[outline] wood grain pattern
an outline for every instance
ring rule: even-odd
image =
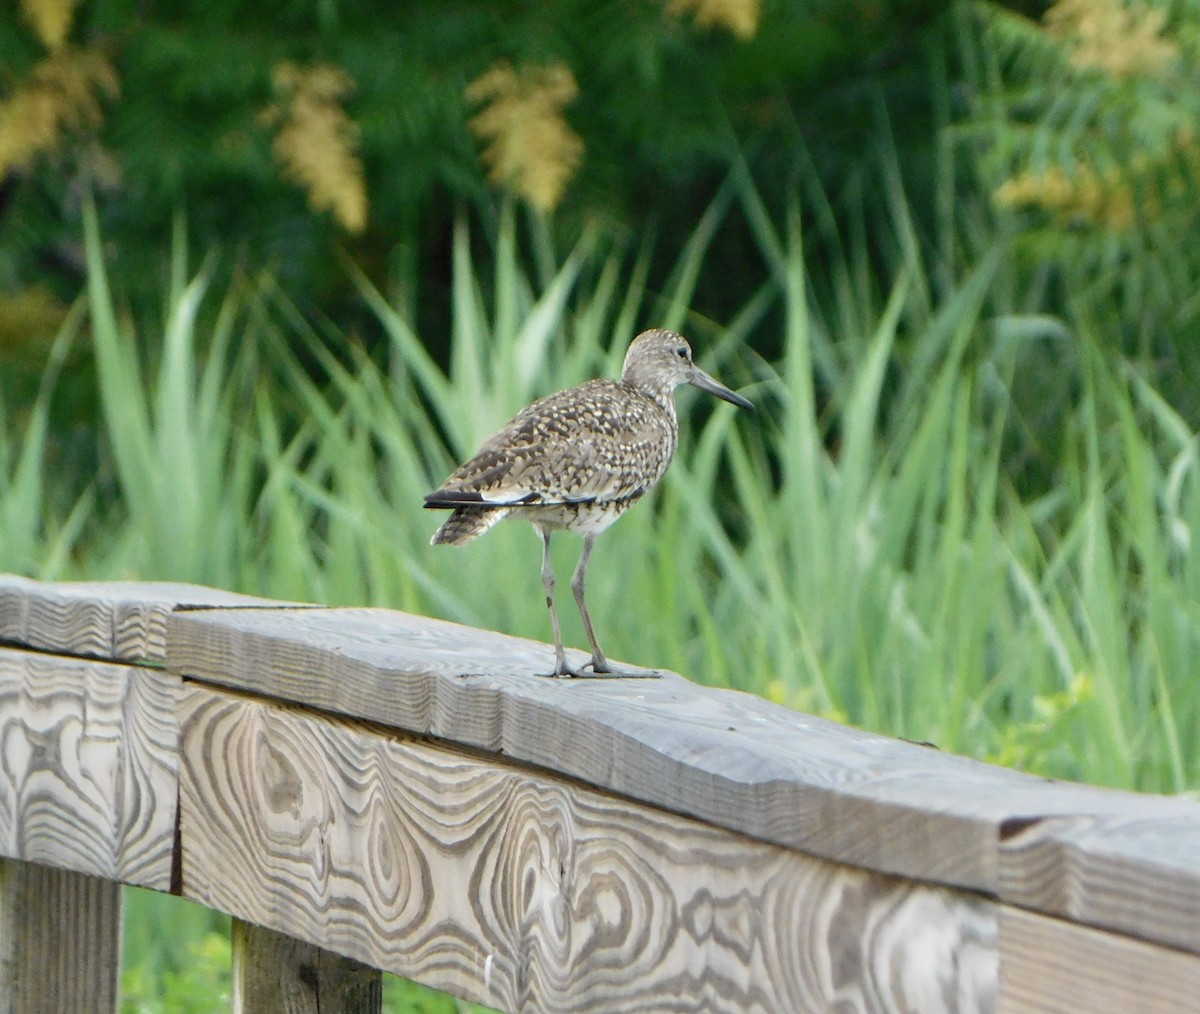
[[[200,606],[248,607],[267,605],[279,607],[282,603],[199,586],[164,582],[40,582],[12,575],[0,575],[0,641],[50,652],[113,661],[161,665],[165,656],[165,619],[172,611]]]
[[[316,610],[303,612],[206,610],[175,614],[168,620],[168,665],[171,670],[517,758],[664,808],[672,809],[768,841],[865,868],[991,892],[998,890],[999,840],[1002,827],[1058,814],[1116,814],[1200,819],[1195,803],[1054,783],[807,716],[750,695],[696,686],[673,674],[656,681],[550,680],[530,674],[545,670],[551,649],[539,643],[388,610]]]
[[[170,885],[177,792],[177,726],[174,706],[179,680],[161,671],[0,649],[0,855],[43,863],[113,880],[166,890]]]
[[[510,1011],[958,1011],[991,1011],[996,997],[995,904],[983,898],[829,863],[518,766],[289,707],[186,683],[181,700],[181,810],[184,896],[381,968]]]
[[[377,1014],[382,1008],[382,975],[378,970],[280,933],[235,919],[232,930],[232,1014]]]
[[[1039,821],[1002,842],[1000,897],[1028,908],[1169,945],[1200,954],[1200,821],[1182,818],[1155,819],[1075,817]]]
[[[1183,1014],[1200,1011],[1200,957],[1187,954],[1005,905],[1000,907],[1000,1014]]]
[[[0,1014],[102,1014],[117,1011],[121,945],[121,887],[113,882],[9,859],[0,863]]]

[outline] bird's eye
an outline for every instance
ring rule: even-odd
[[[678,347],[676,350],[676,354],[680,359],[687,360],[689,356],[687,348],[683,347]]]

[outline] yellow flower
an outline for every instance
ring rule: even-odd
[[[0,180],[12,170],[26,168],[41,154],[59,149],[66,131],[97,127],[103,118],[99,95],[116,96],[120,90],[116,72],[109,60],[97,49],[78,49],[63,45],[56,49],[33,68],[27,76],[0,106]]]
[[[35,285],[12,293],[0,293],[0,359],[11,358],[17,362],[30,356],[32,350],[58,331],[69,309],[60,302],[49,288],[43,285]]]
[[[1140,3],[1124,3],[1120,0],[1058,0],[1044,15],[1047,32],[1068,42],[1071,49],[1070,64],[1077,69],[1098,68],[1120,79],[1136,75],[1158,75],[1179,56],[1179,48],[1173,40],[1162,37],[1166,14],[1163,10]]]
[[[1057,167],[1038,172],[1023,172],[1004,182],[993,195],[994,202],[1003,207],[1037,207],[1054,214],[1060,221],[1068,224],[1083,223],[1102,226],[1113,231],[1122,231],[1131,227],[1134,221],[1134,202],[1130,184],[1114,171],[1102,178],[1086,166],[1079,166],[1072,177]]]
[[[353,81],[341,68],[327,63],[306,67],[283,61],[273,69],[272,79],[277,101],[263,113],[263,121],[279,127],[272,147],[286,177],[307,191],[310,204],[317,210],[328,210],[341,227],[352,233],[360,233],[366,226],[368,206],[363,167],[356,153],[359,129],[341,107],[340,100],[353,90]]]
[[[742,40],[752,38],[757,32],[761,15],[760,0],[668,0],[667,13],[678,18],[690,11],[694,12],[696,25],[701,28],[714,26],[723,28]]]
[[[570,128],[560,110],[577,96],[578,86],[568,66],[559,63],[544,67],[523,67],[517,70],[503,60],[494,64],[467,87],[466,98],[473,103],[485,103],[484,108],[468,122],[472,133],[487,144],[481,157],[489,169],[488,179],[494,184],[507,186],[545,213],[553,210],[559,203],[582,158],[584,143]]]
[[[73,12],[78,0],[21,0],[22,11],[25,19],[44,46],[49,50],[56,49],[64,43],[73,19]]]

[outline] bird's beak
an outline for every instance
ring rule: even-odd
[[[748,400],[720,383],[700,368],[693,365],[692,370],[687,382],[693,386],[705,391],[742,408],[754,411],[754,405]]]

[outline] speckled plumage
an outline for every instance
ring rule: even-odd
[[[556,675],[581,675],[567,667],[553,599],[553,573],[549,565],[549,536],[555,530],[579,531],[585,543],[572,584],[593,652],[591,666],[596,675],[610,672],[593,632],[584,600],[584,575],[594,536],[607,527],[661,479],[676,451],[678,431],[673,391],[680,384],[689,383],[746,408],[752,405],[693,365],[689,344],[675,332],[658,329],[643,333],[631,344],[620,380],[593,380],[538,400],[521,411],[436,490],[425,497],[425,507],[453,511],[432,538],[433,545],[469,543],[505,517],[520,516],[534,524],[543,540],[543,575],[556,643]]]

